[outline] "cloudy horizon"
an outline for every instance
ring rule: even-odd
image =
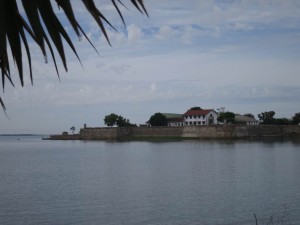
[[[170,113],[183,113],[191,107],[214,108],[225,107],[226,111],[242,114],[251,113],[257,117],[258,113],[274,110],[276,118],[291,118],[295,113],[300,112],[300,79],[299,75],[300,67],[300,0],[210,0],[204,1],[190,0],[188,4],[182,0],[164,1],[155,0],[144,1],[150,17],[141,14],[131,6],[129,1],[125,2],[130,10],[123,9],[127,29],[123,27],[118,15],[108,0],[102,0],[99,7],[119,32],[108,30],[112,47],[109,46],[96,24],[87,14],[79,1],[73,1],[76,16],[93,43],[99,51],[99,56],[85,39],[78,41],[68,23],[63,24],[72,37],[76,48],[82,62],[82,66],[71,51],[66,47],[69,71],[65,73],[59,61],[60,81],[57,77],[52,60],[45,64],[42,54],[34,43],[30,43],[33,60],[34,85],[31,86],[28,71],[25,65],[25,87],[20,87],[17,77],[16,69],[12,68],[16,88],[6,85],[5,91],[1,96],[6,105],[9,119],[1,111],[0,120],[0,134],[13,133],[32,133],[51,134],[69,130],[74,125],[77,131],[85,124],[96,127],[104,126],[103,120],[105,115],[115,113],[129,119],[131,123],[144,124],[155,112]],[[57,11],[60,18],[65,21],[62,12]]]

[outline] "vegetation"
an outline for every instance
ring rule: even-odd
[[[275,120],[274,118],[275,112],[273,111],[268,111],[264,112],[260,113],[262,114],[258,114],[258,117],[261,122],[261,124],[269,125],[274,124],[275,124]]]
[[[155,114],[151,116],[149,122],[151,125],[152,126],[167,126],[168,122],[166,116],[161,113],[155,113]]]
[[[23,61],[22,54],[24,49],[27,56],[31,83],[33,83],[33,77],[31,61],[31,51],[28,42],[29,35],[40,49],[47,62],[47,47],[51,55],[57,74],[59,75],[54,49],[56,49],[62,61],[65,70],[67,71],[67,61],[63,42],[67,43],[79,60],[79,57],[71,40],[63,25],[54,12],[51,0],[23,0],[19,1],[22,5],[25,11],[26,17],[20,13],[17,0],[0,0],[0,66],[2,78],[2,85],[4,90],[6,79],[14,86],[10,71],[10,63],[8,49],[9,44],[12,56],[18,70],[19,78],[22,86],[24,85],[23,70]],[[71,0],[55,0],[59,8],[62,9],[72,27],[79,38],[83,35],[90,43],[95,50],[97,51],[87,36],[77,20],[74,13]],[[105,24],[116,30],[96,6],[93,0],[82,0],[86,10],[93,18],[98,25],[105,37],[110,46],[109,38],[106,32]],[[143,0],[131,0],[132,4],[142,13],[148,14],[144,5]],[[124,6],[121,0],[111,0],[111,3],[125,25],[124,19],[119,8],[120,4]],[[5,105],[0,97],[0,104],[5,111]]]
[[[235,123],[235,113],[231,112],[223,112],[221,113],[220,113],[218,117],[218,121],[226,124],[230,124]]]
[[[290,121],[289,119],[285,118],[274,118],[275,112],[273,111],[269,111],[267,112],[263,112],[260,114],[258,114],[259,120],[262,122],[259,124],[268,125],[290,125],[294,123],[294,121]]]
[[[75,126],[73,126],[69,129],[71,130],[73,135],[74,135],[75,130]]]
[[[300,124],[300,112],[299,112],[297,113],[296,113],[292,119],[292,123],[295,124]]]
[[[137,125],[135,124],[131,124],[129,120],[130,119],[123,118],[122,116],[114,114],[115,113],[111,113],[111,114],[105,116],[104,121],[105,125],[112,127],[112,126],[125,127],[134,127]]]
[[[245,114],[244,115],[244,116],[248,116],[247,117],[255,119],[255,116],[253,114],[249,113]]]
[[[189,110],[202,110],[202,108],[200,107],[193,107]]]

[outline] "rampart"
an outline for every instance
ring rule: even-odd
[[[109,128],[105,127],[86,128],[82,128],[78,135],[54,135],[49,138],[53,140],[113,140],[131,138],[154,138],[159,137],[176,138],[211,139],[232,139],[260,137],[270,137],[291,136],[296,135],[300,137],[300,125],[283,125],[281,126],[275,125],[213,125],[211,126],[193,126],[171,127],[119,127],[121,128],[113,127]]]
[[[163,137],[188,138],[201,139],[221,139],[261,137],[272,136],[283,136],[300,135],[300,126],[298,125],[289,126],[263,125],[215,125],[211,126],[194,126],[172,127],[137,127],[115,128],[117,127],[109,128],[85,128],[81,129],[79,136],[81,140],[101,140],[129,138],[140,138]]]

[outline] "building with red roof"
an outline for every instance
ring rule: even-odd
[[[218,113],[213,109],[202,109],[199,107],[195,107],[190,109],[186,112],[183,115],[185,125],[211,125],[216,124],[218,123],[217,119],[218,117]]]

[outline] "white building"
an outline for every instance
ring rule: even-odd
[[[185,113],[183,115],[184,121],[184,125],[209,125],[218,124],[217,117],[218,119],[218,113],[213,109],[190,109]]]

